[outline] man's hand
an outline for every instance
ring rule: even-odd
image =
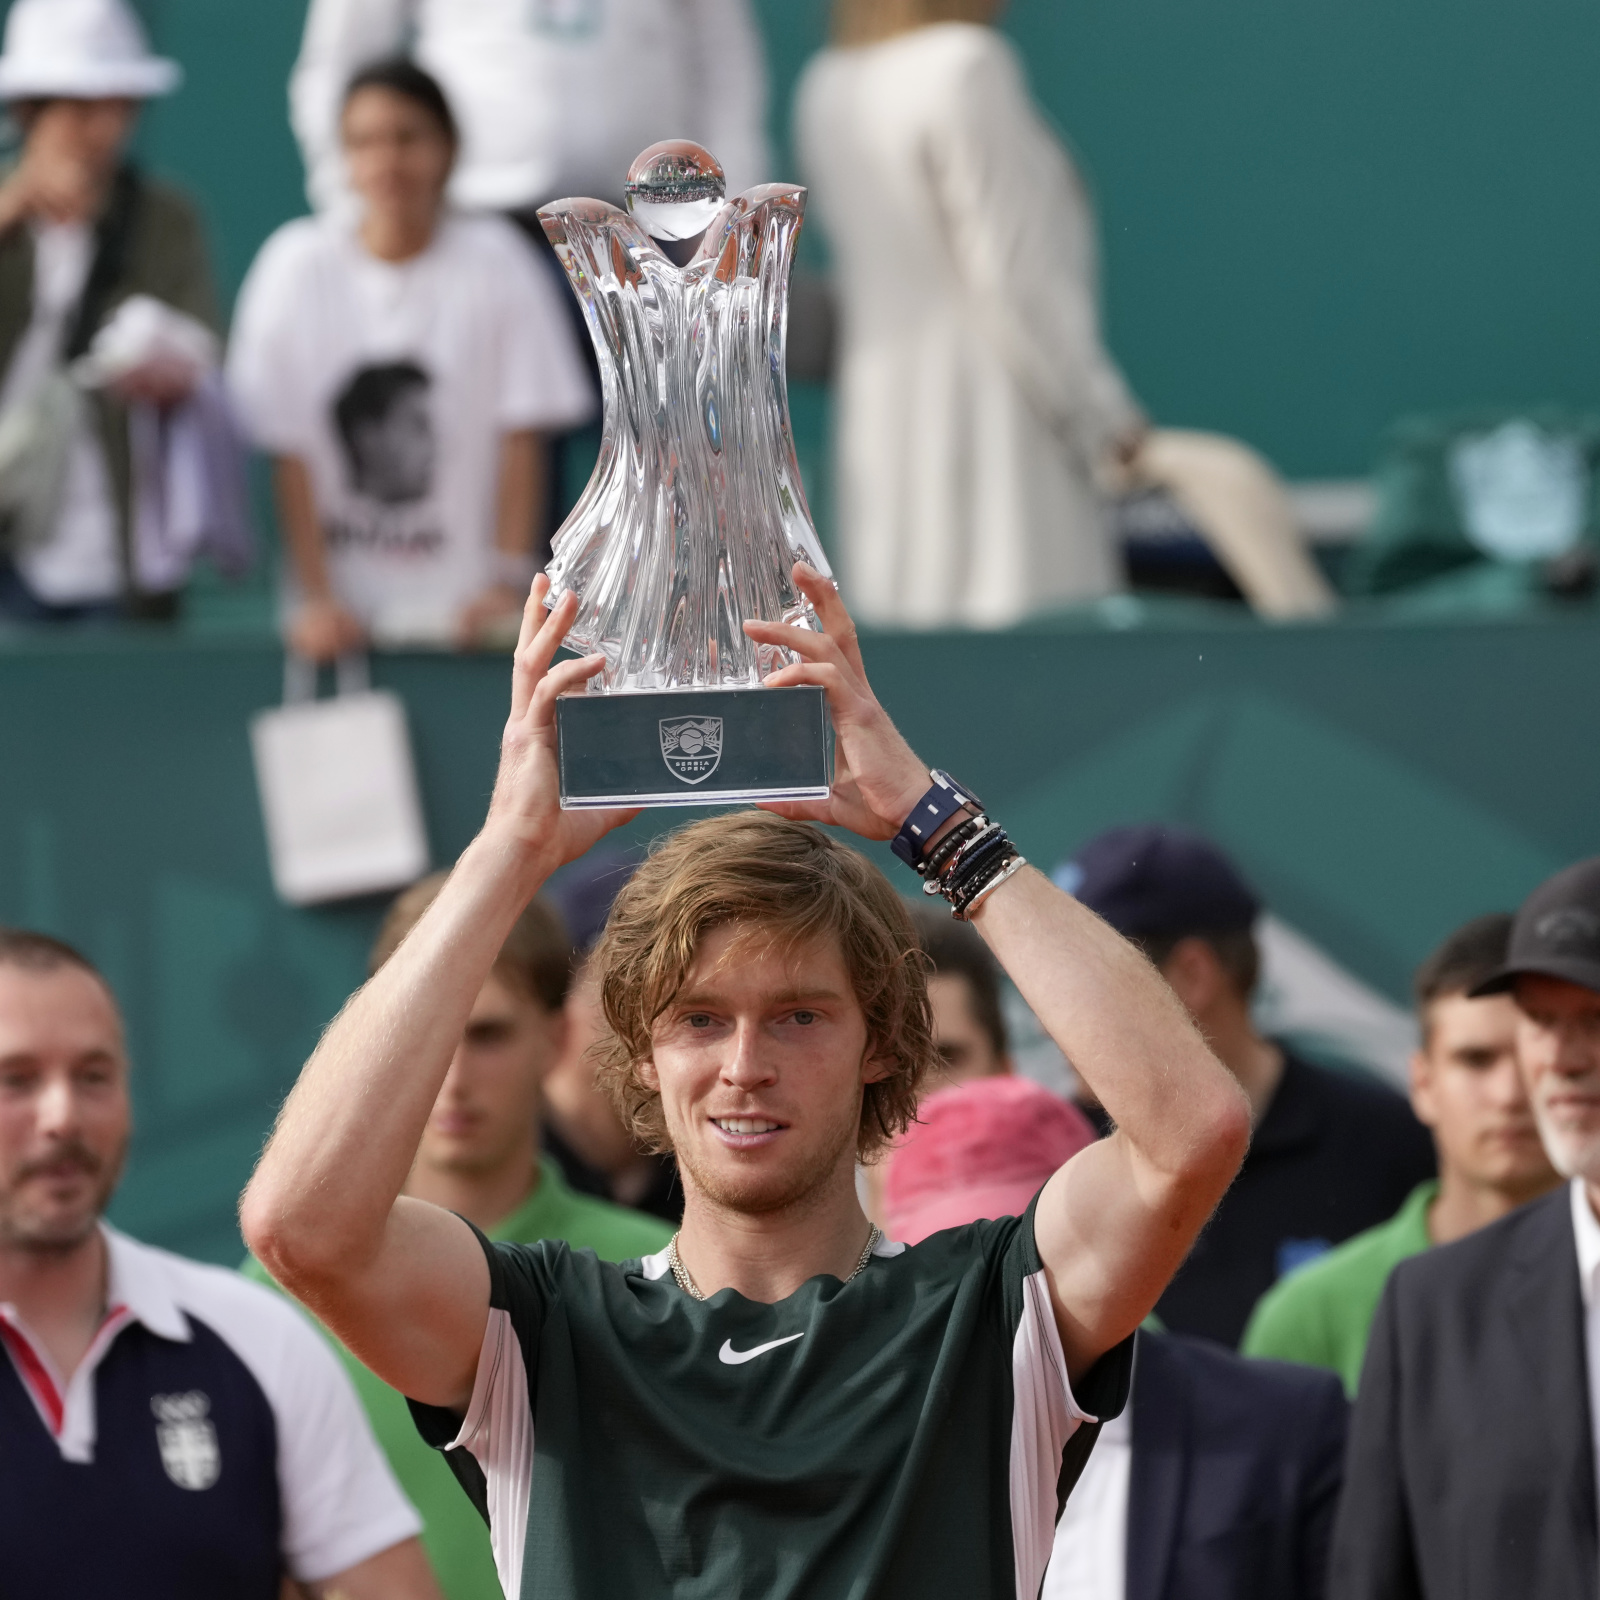
[[[326,663],[348,654],[365,650],[368,642],[366,630],[358,618],[332,598],[313,598],[306,601],[296,610],[287,627],[287,643],[294,653],[315,662]]]
[[[55,150],[48,141],[36,142],[31,138],[21,161],[0,190],[0,227],[7,229],[29,218],[45,223],[67,223],[91,220],[104,200],[104,186],[97,173],[69,154]]]
[[[554,870],[585,853],[601,836],[638,816],[638,809],[562,811],[560,804],[555,702],[562,694],[577,692],[604,667],[605,656],[597,654],[551,666],[577,611],[577,598],[569,591],[551,612],[543,608],[550,580],[542,573],[532,582],[513,663],[511,712],[502,737],[501,759],[484,833],[507,840],[530,859],[530,896]]]
[[[919,761],[875,697],[868,682],[854,625],[833,583],[802,561],[793,568],[794,579],[814,608],[825,632],[763,621],[745,621],[745,633],[759,644],[782,646],[802,659],[767,676],[767,687],[814,685],[824,688],[836,733],[835,776],[831,796],[824,802],[774,804],[764,807],[787,817],[840,825],[864,837],[881,840],[893,838],[929,785],[928,768]]]
[[[478,594],[462,610],[456,622],[456,647],[463,650],[502,646],[514,638],[524,607],[525,598],[519,589],[503,583],[494,583]]]
[[[195,389],[199,380],[194,364],[188,360],[169,355],[156,355],[110,380],[105,387],[124,403],[141,402],[163,408],[177,405],[188,399]]]

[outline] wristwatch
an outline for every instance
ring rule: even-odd
[[[970,790],[941,769],[930,769],[932,785],[916,804],[891,843],[894,854],[909,866],[919,869],[927,843],[949,819],[965,806],[981,813],[983,804]]]

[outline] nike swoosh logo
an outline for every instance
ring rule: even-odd
[[[762,1344],[745,1351],[734,1351],[730,1340],[725,1340],[718,1353],[720,1362],[730,1365],[742,1364],[770,1351],[804,1337],[804,1331]]]

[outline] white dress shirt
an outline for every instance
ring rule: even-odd
[[[516,209],[568,196],[594,196],[620,203],[625,172],[639,151],[660,140],[686,136],[706,145],[723,164],[731,194],[772,178],[765,135],[766,75],[761,40],[748,0],[313,0],[290,86],[291,118],[306,166],[311,203],[323,210],[347,198],[337,132],[344,90],[355,71],[380,56],[399,52],[413,33],[416,59],[442,84],[462,132],[462,153],[451,184],[452,199],[467,208]]]
[[[1041,1600],[1125,1600],[1126,1548],[1132,1448],[1131,1399],[1120,1415],[1103,1426],[1092,1453],[1057,1525],[1053,1551],[1041,1593]]]

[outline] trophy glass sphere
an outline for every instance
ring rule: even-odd
[[[718,804],[738,800],[824,798],[831,780],[832,738],[821,690],[763,688],[764,676],[795,659],[791,652],[754,644],[741,629],[748,618],[817,628],[817,619],[791,576],[796,559],[829,571],[808,510],[794,451],[784,376],[788,281],[804,206],[804,189],[773,183],[727,199],[723,171],[711,153],[688,141],[666,141],[642,152],[624,185],[628,210],[593,199],[568,199],[540,209],[540,220],[580,301],[598,360],[604,405],[598,464],[583,494],[553,540],[548,606],[575,592],[579,606],[566,645],[606,659],[588,691],[557,702],[564,807]]]

